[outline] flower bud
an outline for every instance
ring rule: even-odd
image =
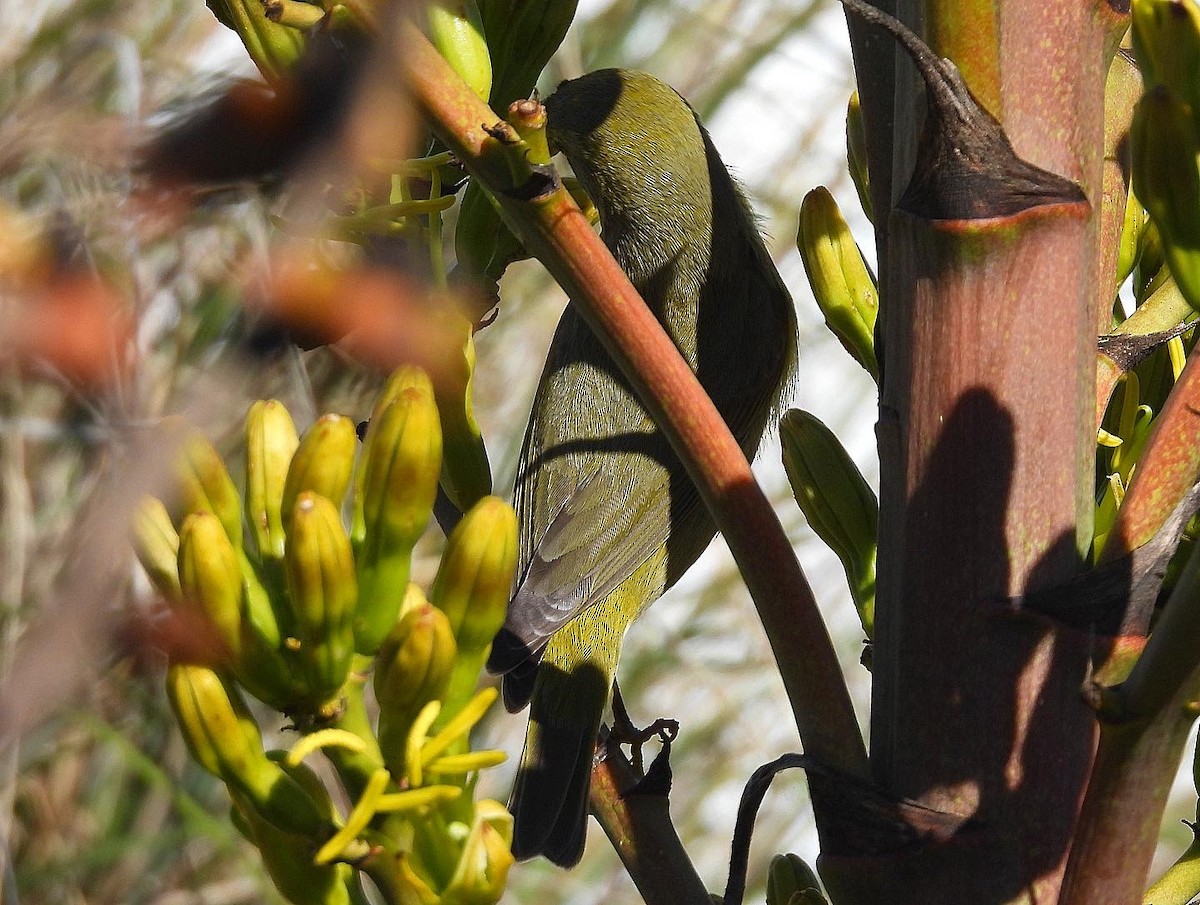
[[[875,567],[878,531],[878,503],[872,490],[835,436],[813,415],[794,408],[785,414],[780,425],[784,465],[796,499],[811,528],[841,560],[866,636],[872,638],[875,595]]]
[[[358,443],[354,423],[348,418],[335,414],[326,414],[317,420],[306,432],[290,462],[282,495],[283,512],[290,517],[294,510],[297,499],[303,492],[310,491],[332,502],[339,511],[351,480]]]
[[[280,829],[316,840],[323,840],[331,834],[332,825],[301,786],[265,755],[258,727],[240,695],[215,672],[207,667],[187,664],[173,664],[167,671],[168,698],[192,755],[203,767],[242,795],[261,817]]]
[[[259,556],[263,561],[282,560],[285,542],[282,500],[290,463],[298,445],[296,429],[287,408],[278,400],[259,400],[250,407],[245,420],[246,466],[245,513]]]
[[[1181,100],[1195,108],[1200,106],[1200,6],[1193,0],[1135,0],[1131,5],[1134,52],[1148,87],[1161,84],[1178,94]]]
[[[491,492],[492,483],[490,467],[481,432],[474,414],[472,397],[475,362],[475,350],[470,322],[454,312],[449,315],[462,338],[462,353],[445,372],[434,388],[442,432],[442,464],[440,480],[445,493],[460,511],[465,511]]]
[[[529,96],[547,62],[561,43],[575,15],[577,0],[480,0],[479,8],[491,53],[493,78],[490,102],[493,109],[505,110],[512,101]]]
[[[206,512],[213,514],[223,527],[233,548],[240,549],[242,542],[242,518],[240,497],[220,455],[210,442],[199,431],[191,431],[184,441],[183,450],[176,469],[184,517],[189,513]]]
[[[427,25],[426,31],[430,41],[455,71],[482,100],[487,101],[492,85],[492,65],[478,5],[474,0],[431,0],[426,6]]]
[[[1200,162],[1196,113],[1170,91],[1160,86],[1147,92],[1137,104],[1130,134],[1135,192],[1151,216],[1161,236],[1164,254],[1176,283],[1193,308],[1200,310]]]
[[[1132,190],[1127,193],[1126,206],[1119,243],[1116,279],[1116,289],[1120,287],[1130,275],[1138,261],[1139,252],[1142,242],[1142,235],[1150,223],[1148,214]]]
[[[179,579],[184,604],[194,609],[212,629],[223,650],[223,660],[251,694],[279,709],[289,708],[296,695],[295,684],[275,642],[260,633],[251,612],[251,584],[259,607],[270,606],[261,585],[256,584],[248,563],[231,545],[222,527],[211,513],[201,512],[186,517],[180,538]]]
[[[240,658],[242,649],[243,590],[238,560],[224,529],[215,516],[206,511],[190,514],[184,521],[179,539],[178,571],[180,587],[185,605],[195,608],[213,629],[231,663],[236,664]]]
[[[378,738],[385,763],[394,777],[404,776],[406,755],[410,730],[423,708],[432,701],[442,700],[456,659],[454,637],[444,613],[427,603],[421,603],[406,613],[387,636],[379,650],[374,678],[374,686],[380,709]]]
[[[162,501],[154,497],[146,496],[139,502],[134,515],[134,543],[135,553],[155,588],[165,597],[172,601],[179,601],[181,597],[178,573],[179,536]]]
[[[489,652],[493,638],[504,622],[516,567],[518,548],[518,531],[515,513],[506,502],[497,497],[485,497],[469,511],[450,535],[430,593],[430,601],[445,614],[456,641],[458,656],[438,724],[445,724],[472,695]]]
[[[441,431],[431,385],[425,375],[420,375],[414,386],[403,389],[378,418],[373,418],[368,432],[365,467],[360,499],[363,523],[363,540],[358,552],[359,601],[353,625],[358,652],[371,655],[394,626],[408,581],[411,551],[429,521],[436,492],[441,456]]]
[[[878,369],[874,347],[874,328],[878,310],[878,292],[871,274],[854,239],[833,198],[825,188],[819,187],[809,192],[802,203],[797,243],[813,293],[829,327],[849,353],[878,381]]]
[[[335,697],[348,676],[354,651],[352,622],[357,598],[357,581],[349,540],[336,507],[328,499],[306,490],[299,497],[290,518],[291,523],[285,557],[287,582],[299,647],[295,652],[309,695],[306,706],[319,709]]]
[[[400,367],[391,375],[377,397],[368,422],[358,427],[366,433],[359,433],[359,437],[363,440],[357,460],[353,477],[353,489],[351,537],[352,547],[356,553],[360,549],[365,532],[363,488],[366,478],[369,455],[372,445],[372,425],[380,425],[384,411],[404,392],[413,389],[422,392],[431,385],[425,372],[416,367]]]
[[[826,901],[820,891],[820,885],[815,873],[798,855],[788,853],[775,855],[769,865],[767,885],[767,905],[823,905]]]
[[[856,91],[851,94],[848,104],[846,123],[846,137],[848,166],[861,206],[869,221],[874,222],[867,157],[865,128],[861,108],[859,95]]]
[[[305,46],[305,36],[295,29],[269,21],[262,0],[206,0],[208,7],[220,22],[237,33],[254,63],[268,83],[277,89],[285,81],[289,71],[302,54]]]

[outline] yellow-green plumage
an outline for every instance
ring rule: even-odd
[[[715,526],[676,456],[606,352],[572,306],[558,325],[537,393],[518,470],[516,499],[521,528],[519,576],[504,628],[497,637],[488,668],[504,674],[505,702],[513,711],[531,703],[529,731],[510,806],[515,818],[513,851],[519,858],[542,854],[564,867],[578,862],[584,844],[589,776],[598,728],[611,688],[626,627],[688,569],[715,535]],[[753,456],[794,361],[796,328],[793,305],[755,227],[753,215],[687,103],[668,86],[643,73],[605,69],[565,83],[546,101],[551,135],[598,206],[604,240],[700,379],[747,454]]]

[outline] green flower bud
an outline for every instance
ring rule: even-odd
[[[420,392],[431,386],[426,373],[416,367],[401,367],[391,375],[377,397],[367,424],[367,432],[357,460],[353,480],[354,488],[351,535],[352,547],[357,553],[361,546],[365,534],[364,497],[363,489],[366,477],[369,454],[372,447],[371,425],[378,425],[388,407],[405,391],[415,389]]]
[[[474,414],[472,401],[475,355],[471,325],[458,314],[449,314],[463,339],[462,353],[434,387],[442,432],[442,466],[440,479],[447,496],[461,511],[465,511],[491,492],[492,483],[489,463],[481,432]]]
[[[1161,86],[1146,92],[1136,107],[1130,135],[1135,191],[1151,216],[1161,235],[1165,257],[1177,284],[1194,309],[1200,310],[1200,159],[1198,155],[1196,118],[1193,109],[1171,92]]]
[[[878,381],[878,369],[874,347],[874,326],[878,311],[878,292],[873,278],[833,198],[825,188],[819,187],[809,192],[802,203],[797,243],[813,293],[829,327],[849,353]]]
[[[197,431],[191,431],[184,441],[182,453],[176,469],[183,511],[180,521],[188,514],[202,512],[213,513],[223,527],[233,548],[238,550],[242,544],[242,518],[240,497],[220,455],[209,441]]]
[[[490,98],[492,109],[505,110],[513,100],[529,97],[543,68],[561,43],[574,17],[577,4],[575,0],[481,0],[479,8],[492,59],[493,83]]]
[[[301,492],[310,491],[332,502],[339,510],[351,480],[358,443],[354,423],[348,418],[335,414],[326,414],[317,420],[306,432],[290,462],[282,495],[283,512],[291,516]]]
[[[299,442],[293,421],[286,407],[278,400],[260,400],[251,405],[245,420],[246,466],[245,514],[260,558],[264,561],[282,559],[285,545],[285,528],[282,517],[284,488],[290,464]]]
[[[135,553],[155,588],[165,597],[172,601],[180,601],[181,595],[178,573],[179,536],[162,501],[154,497],[146,496],[139,502],[134,515],[134,543]]]
[[[414,385],[402,390],[369,428],[363,481],[360,496],[364,534],[358,554],[359,599],[354,626],[357,651],[366,655],[374,652],[395,623],[408,581],[411,551],[429,521],[436,492],[441,456],[441,431],[431,385],[423,373],[412,372],[419,377]]]
[[[767,884],[767,905],[825,905],[826,900],[820,891],[820,885],[815,873],[798,855],[788,853],[775,855],[770,863]]]
[[[185,604],[196,609],[213,629],[231,663],[237,664],[242,653],[243,588],[237,556],[224,529],[215,516],[206,511],[190,514],[184,521],[179,539],[178,571],[180,587]]]
[[[1161,84],[1178,94],[1182,101],[1194,107],[1200,106],[1200,6],[1193,0],[1135,0],[1131,5],[1134,52],[1148,87]]]
[[[450,535],[430,594],[430,601],[445,613],[456,641],[458,656],[437,726],[446,723],[472,695],[489,652],[493,638],[504,622],[516,567],[518,550],[518,528],[515,514],[510,506],[498,497],[486,497],[470,510]]]
[[[443,891],[438,905],[490,905],[499,901],[505,889],[508,873],[515,860],[510,852],[513,818],[499,802],[483,800],[476,804],[474,819],[451,880]]]
[[[875,598],[875,568],[878,532],[878,502],[873,492],[833,433],[814,416],[794,408],[784,415],[780,425],[784,465],[796,499],[811,528],[841,560],[866,636],[872,638]]]
[[[867,157],[865,128],[862,116],[859,94],[856,90],[851,94],[848,104],[846,123],[846,137],[848,164],[850,174],[863,210],[869,220],[873,222],[873,213]]]
[[[357,580],[349,541],[336,506],[326,498],[307,491],[299,496],[292,513],[285,558],[287,581],[299,644],[295,653],[310,696],[305,704],[319,709],[337,695],[349,673],[354,652],[352,623],[357,597]]]
[[[1127,193],[1127,201],[1119,243],[1116,279],[1116,288],[1120,287],[1130,275],[1137,263],[1142,242],[1142,235],[1150,223],[1149,216],[1132,190]]]
[[[240,695],[215,672],[207,667],[188,664],[172,664],[167,673],[168,698],[192,755],[206,770],[221,779],[244,798],[260,817],[282,830],[320,841],[331,835],[333,827],[305,790],[265,755],[258,727]]]
[[[394,777],[405,775],[406,750],[411,729],[422,709],[430,702],[442,699],[454,665],[456,651],[453,634],[444,613],[427,603],[419,603],[396,624],[380,647],[374,678],[374,686],[380,709],[378,739],[385,763]]]
[[[479,9],[475,0],[431,0],[426,6],[427,24],[426,31],[430,41],[455,71],[482,100],[488,99],[492,83],[492,66]]]
[[[303,53],[306,39],[298,30],[269,21],[262,0],[205,0],[208,7],[220,22],[237,33],[254,63],[268,83],[277,88],[285,81],[290,69]]]

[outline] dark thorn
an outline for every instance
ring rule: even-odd
[[[1155,349],[1196,326],[1196,321],[1192,320],[1178,325],[1169,330],[1146,334],[1117,334],[1101,335],[1098,340],[1098,351],[1107,356],[1124,372],[1131,370],[1147,358]]]
[[[1009,216],[1041,205],[1087,202],[1084,194],[1076,183],[1018,158],[1000,123],[975,100],[951,61],[940,58],[903,23],[862,0],[841,0],[848,10],[868,22],[882,27],[892,35],[912,59],[925,84],[929,104],[913,175],[896,208],[927,220],[975,220]]]

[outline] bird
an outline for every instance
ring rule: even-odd
[[[573,304],[567,306],[557,326],[539,382],[518,465],[514,494],[520,527],[518,572],[504,625],[496,637],[487,667],[502,678],[504,703],[513,713],[531,705],[527,735],[510,802],[514,823],[512,852],[520,860],[542,855],[563,868],[577,864],[584,850],[590,777],[600,723],[610,697],[623,638],[630,623],[679,579],[713,539],[717,529],[684,467],[629,383]],[[681,95],[649,73],[606,68],[563,83],[545,101],[550,137],[598,208],[602,239],[699,379],[749,459],[753,457],[795,369],[797,328],[794,305],[761,236],[755,216],[695,112]]]

